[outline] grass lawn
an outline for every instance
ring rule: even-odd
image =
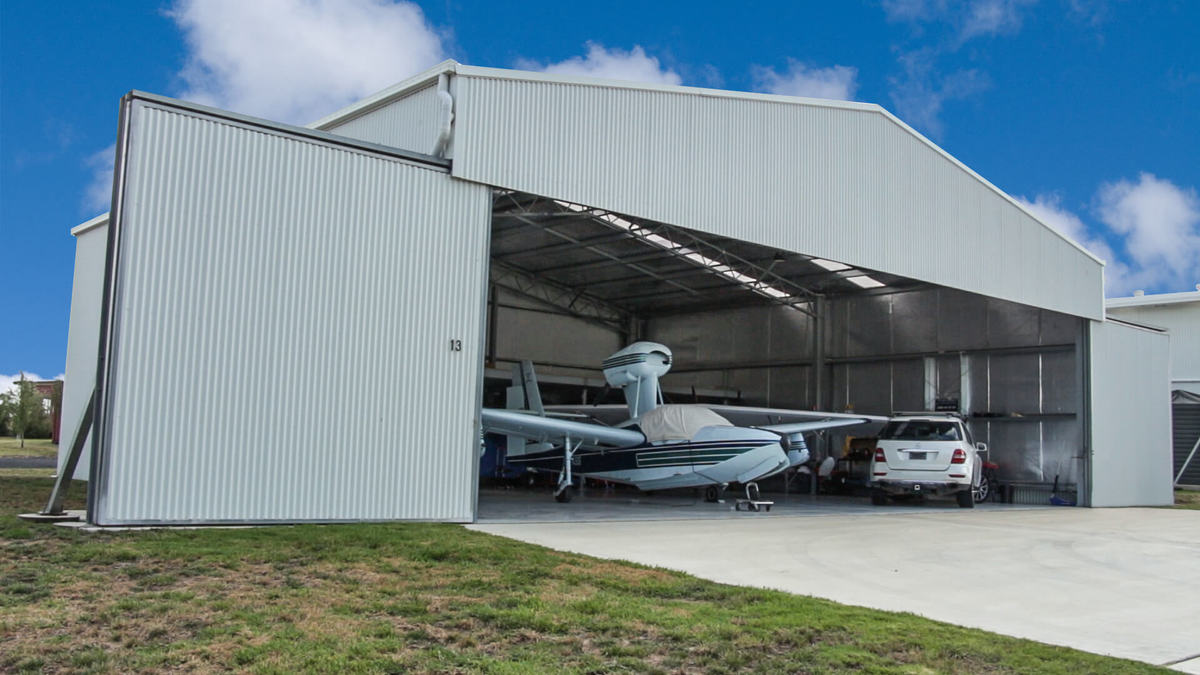
[[[1175,497],[1175,508],[1186,509],[1200,510],[1200,490],[1192,490],[1176,489],[1174,493]]]
[[[20,456],[25,457],[56,457],[58,452],[58,446],[47,439],[26,439],[24,448],[20,448],[20,440],[15,437],[0,436],[0,457]]]
[[[301,671],[578,672],[643,672],[1112,673],[1157,671],[1155,667],[948,625],[908,615],[855,608],[816,599],[715,584],[683,574],[562,553],[442,524],[377,524],[125,532],[94,534],[21,522],[12,514],[40,508],[52,485],[51,479],[0,471],[0,671],[45,670],[100,671],[232,669],[281,673]],[[75,483],[67,507],[82,508],[82,485]]]

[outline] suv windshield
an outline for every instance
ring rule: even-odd
[[[952,441],[963,440],[958,423],[947,421],[913,420],[896,420],[888,423],[879,435],[879,440],[912,440],[935,441]]]

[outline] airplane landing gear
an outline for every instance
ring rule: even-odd
[[[705,488],[705,501],[711,503],[718,503],[723,501],[724,492],[728,487],[728,483],[723,483],[719,485],[710,485]]]
[[[559,481],[555,495],[555,500],[560,503],[568,503],[571,499],[570,489],[573,481],[571,469],[574,455],[582,444],[582,440],[577,442],[573,445],[570,437],[566,436],[564,444],[564,462],[562,471],[560,472]]]

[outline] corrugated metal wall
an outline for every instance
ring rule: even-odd
[[[600,363],[625,345],[617,332],[560,312],[544,304],[522,297],[503,288],[496,288],[496,305],[488,308],[496,314],[489,322],[496,327],[496,336],[489,335],[489,343],[496,347],[490,357],[507,364],[526,359],[537,361],[539,374],[590,375],[600,377]]]
[[[427,154],[432,152],[436,143],[442,113],[436,90],[436,82],[380,107],[341,123],[323,126],[323,130],[356,139]]]
[[[720,389],[741,392],[745,404],[787,408],[810,409],[816,407],[810,387],[812,349],[810,317],[793,309],[776,307],[751,307],[657,318],[647,321],[645,338],[666,344],[673,352],[673,369],[664,379],[664,385],[683,388]]]
[[[91,227],[76,228],[76,248],[62,407],[62,438],[59,448],[58,467],[63,467],[95,383],[104,274],[107,244],[107,218],[101,223],[93,223]],[[90,462],[89,443],[81,456],[73,478],[86,480],[89,476]]]
[[[1175,382],[1174,387],[1200,394],[1200,302],[1193,301],[1168,304],[1120,307],[1111,307],[1107,310],[1109,315],[1119,319],[1168,329],[1171,336],[1171,379]]]
[[[1200,437],[1200,404],[1188,403],[1177,403],[1172,406],[1172,418],[1174,457],[1172,476],[1180,476],[1177,482],[1181,485],[1200,486],[1200,450],[1193,456],[1182,476],[1180,472]]]
[[[1091,505],[1096,506],[1165,505],[1173,503],[1172,480],[1172,449],[1167,335],[1110,321],[1090,323],[1090,374],[1092,470]]]
[[[312,138],[133,99],[124,169],[123,212],[114,215],[119,253],[99,452],[101,471],[89,518],[100,524],[160,522],[316,521],[398,519],[465,521],[473,519],[487,255],[491,196],[486,188],[450,179],[445,171]],[[461,351],[452,351],[451,340],[461,340]]]
[[[672,346],[676,364],[663,382],[676,387],[692,386],[738,390],[748,404],[780,407],[811,408],[888,415],[895,411],[932,409],[937,399],[958,399],[977,439],[988,443],[1001,480],[1010,481],[1079,483],[1082,479],[1083,422],[1076,349],[1082,319],[950,289],[928,289],[894,294],[838,297],[828,301],[824,335],[826,367],[819,401],[813,398],[811,323],[807,315],[782,307],[756,307],[648,320],[647,337]]]
[[[863,105],[827,106],[774,99],[690,93],[680,90],[625,88],[487,75],[496,72],[460,66],[457,71],[454,176],[557,198],[869,268],[1094,319],[1103,317],[1101,265],[1032,218],[990,186],[875,108]]]

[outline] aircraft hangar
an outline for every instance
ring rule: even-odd
[[[876,414],[947,407],[962,411],[1006,482],[1036,492],[1055,481],[1082,506],[1160,505],[1172,501],[1167,336],[1159,330],[1104,318],[1102,262],[1034,217],[1004,193],[877,105],[598,80],[467,66],[450,61],[302,129],[132,91],[122,102],[111,215],[76,227],[77,251],[64,398],[64,428],[79,426],[80,476],[89,480],[89,521],[97,525],[418,520],[468,522],[480,518],[480,407],[500,407],[513,365],[534,361],[548,402],[589,403],[604,395],[600,361],[635,339],[662,342],[674,351],[672,370],[663,380],[665,399]],[[845,434],[830,433],[815,444],[819,454],[840,454]]]

